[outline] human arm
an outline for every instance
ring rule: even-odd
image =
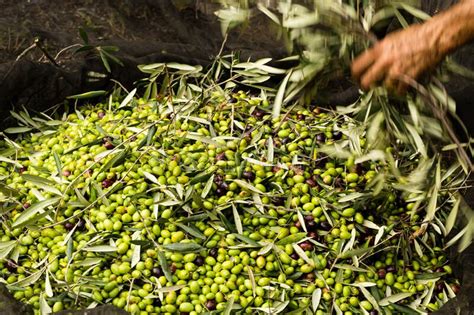
[[[425,23],[412,25],[406,29],[389,34],[382,40],[354,60],[352,64],[352,75],[360,84],[363,89],[367,89],[381,82],[390,89],[402,94],[407,88],[407,83],[404,76],[415,79],[425,72],[435,67],[447,55],[468,42],[474,39],[474,0],[463,0],[449,9],[435,16]]]

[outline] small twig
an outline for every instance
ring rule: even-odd
[[[78,46],[83,46],[80,44],[75,44],[68,46],[62,49],[58,52],[54,58],[56,61],[59,58],[62,53],[68,50]]]
[[[35,43],[34,45],[39,48],[47,59],[57,67],[60,67],[55,60],[47,51],[42,45],[40,39],[36,38],[34,43]]]

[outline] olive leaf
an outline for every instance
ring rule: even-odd
[[[53,198],[44,200],[39,202],[32,205],[18,216],[12,226],[12,228],[17,228],[29,222],[35,218],[38,214],[42,212],[49,207],[57,204],[61,199],[61,197],[55,197]]]
[[[55,187],[54,188],[55,183],[52,181],[39,176],[27,174],[22,174],[22,176],[25,180],[30,182],[42,189],[48,192],[52,193],[56,195],[61,196],[64,194],[60,191]]]
[[[47,297],[53,297],[53,291],[51,285],[49,276],[49,272],[47,271],[46,270],[45,283],[45,293]]]
[[[69,99],[77,99],[77,100],[81,99],[85,99],[98,97],[107,94],[107,91],[103,90],[100,90],[96,91],[91,91],[80,94],[78,94],[66,97]]]
[[[133,100],[135,93],[136,95],[137,90],[135,87],[125,98],[124,98],[118,107],[119,108],[121,108],[129,105],[129,103]]]
[[[175,223],[175,225],[189,234],[199,239],[205,240],[206,238],[206,236],[200,231],[195,227],[191,225],[190,226],[180,223]]]
[[[236,228],[238,234],[243,234],[243,228],[240,216],[238,212],[237,208],[233,202],[232,205],[232,209],[234,221]]]
[[[95,252],[99,253],[104,252],[115,252],[117,251],[117,247],[108,245],[99,245],[95,246],[87,247],[82,248],[82,250],[90,252]]]
[[[297,232],[299,233],[292,234],[283,238],[275,243],[278,245],[284,245],[298,243],[306,237],[307,233],[303,232]]]
[[[206,184],[203,189],[201,193],[201,198],[206,198],[206,197],[210,191],[212,187],[214,178],[214,175],[211,175],[207,181]]]
[[[0,242],[0,259],[4,259],[7,258],[11,251],[17,246],[18,242],[14,240],[10,240],[12,241],[8,241]]]
[[[408,293],[403,292],[402,293],[398,293],[384,298],[379,301],[379,305],[382,306],[387,306],[390,304],[392,304],[402,300],[413,295],[413,293],[407,292]]]
[[[168,263],[165,256],[164,252],[160,251],[158,253],[158,260],[161,267],[166,278],[169,282],[173,282],[173,277]]]
[[[318,309],[322,294],[322,290],[319,288],[318,288],[314,290],[312,294],[312,309],[315,314]]]
[[[163,248],[171,251],[182,252],[180,253],[190,252],[194,252],[202,250],[204,248],[200,245],[195,243],[169,243],[171,244],[167,244],[163,245]]]

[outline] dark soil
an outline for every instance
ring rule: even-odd
[[[208,65],[218,53],[223,43],[223,39],[219,22],[213,13],[217,7],[211,1],[167,0],[105,0],[101,1],[85,0],[73,1],[32,0],[26,1],[0,0],[0,116],[6,117],[9,110],[21,104],[30,109],[43,110],[63,101],[66,96],[90,90],[110,89],[113,85],[111,78],[129,87],[142,76],[136,66],[145,63],[174,61],[192,64]],[[243,59],[251,58],[256,59],[269,56],[276,58],[286,56],[283,44],[275,39],[268,20],[255,15],[248,27],[234,31],[229,35],[224,47],[224,52],[239,51]],[[115,46],[120,49],[115,54],[125,65],[110,64],[113,70],[109,75],[96,52],[74,52],[85,43],[79,35],[79,28],[85,29],[91,45]],[[106,74],[104,78],[91,80],[90,71]]]

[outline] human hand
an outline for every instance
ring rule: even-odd
[[[408,78],[417,79],[420,75],[433,68],[445,57],[436,40],[439,30],[439,26],[426,23],[422,24],[413,25],[406,29],[389,34],[382,40],[354,60],[352,64],[352,74],[355,79],[360,82],[362,89],[366,90],[378,84],[383,83],[389,90],[397,92],[399,94],[403,94],[408,87]]]

